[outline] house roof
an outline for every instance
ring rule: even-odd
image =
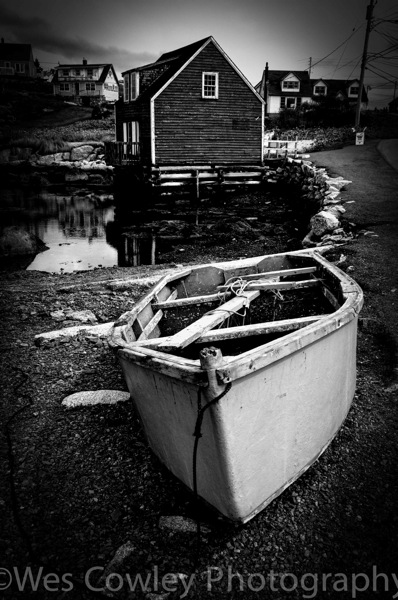
[[[348,88],[355,83],[359,84],[359,80],[355,78],[355,79],[346,80],[342,79],[321,79],[311,79],[311,85],[312,89],[316,84],[323,83],[327,86],[328,94],[329,92],[332,96],[336,96],[340,93],[346,97],[348,97]],[[367,102],[368,98],[367,93],[365,87],[363,87],[362,94],[362,101]]]
[[[0,60],[26,61],[30,61],[32,58],[32,48],[31,44],[6,43],[2,42],[0,44]]]
[[[291,95],[297,97],[298,95],[307,97],[311,97],[312,93],[308,71],[298,71],[276,70],[268,70],[268,95],[273,96],[280,96],[282,92],[281,85],[282,80],[291,74],[298,78],[300,82],[300,88],[299,92],[293,90],[290,92],[287,90],[283,90],[283,95],[287,96]],[[263,76],[265,76],[265,71]]]
[[[218,45],[211,35],[198,41],[170,52],[162,54],[156,62],[140,67],[130,69],[122,73],[123,76],[128,73],[139,71],[147,71],[161,67],[163,67],[162,71],[139,95],[139,99],[152,98],[161,91],[164,86],[168,84],[177,73],[181,69],[201,50],[212,41],[223,54],[237,72],[252,90],[253,88],[250,83],[232,62]]]

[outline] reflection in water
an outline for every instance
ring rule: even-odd
[[[0,190],[0,208],[2,215],[1,228],[13,225],[18,226],[39,237],[50,249],[38,254],[27,269],[54,272],[82,270],[92,269],[96,267],[110,267],[118,264],[118,251],[108,241],[106,235],[106,225],[114,220],[114,207],[109,205],[108,197],[101,197],[86,192],[82,195],[51,194],[47,192],[35,193],[27,189]]]

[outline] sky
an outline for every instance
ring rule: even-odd
[[[31,43],[35,57],[45,70],[60,64],[81,63],[84,56],[89,63],[112,63],[119,77],[124,70],[156,61],[162,53],[173,50],[211,35],[250,82],[254,85],[260,80],[266,61],[270,70],[308,70],[311,61],[311,78],[359,79],[366,27],[366,9],[371,0],[113,0],[106,2],[99,0],[0,0],[0,36],[6,42]],[[365,76],[365,86],[369,86],[370,108],[385,107],[394,96],[394,84],[398,79],[398,0],[375,0],[374,25],[370,33],[368,50],[369,60]]]

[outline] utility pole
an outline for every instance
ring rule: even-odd
[[[364,83],[364,78],[366,66],[367,58],[367,54],[368,44],[371,26],[373,11],[375,0],[370,0],[370,5],[367,6],[367,12],[366,14],[367,24],[364,45],[363,53],[362,57],[360,79],[356,111],[355,124],[355,129],[359,128],[360,122],[361,102]]]

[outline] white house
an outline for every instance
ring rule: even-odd
[[[82,64],[68,64],[58,65],[52,82],[54,95],[60,95],[83,105],[89,106],[101,102],[116,102],[119,98],[119,83],[114,69],[112,64],[88,64],[86,59],[83,59]]]

